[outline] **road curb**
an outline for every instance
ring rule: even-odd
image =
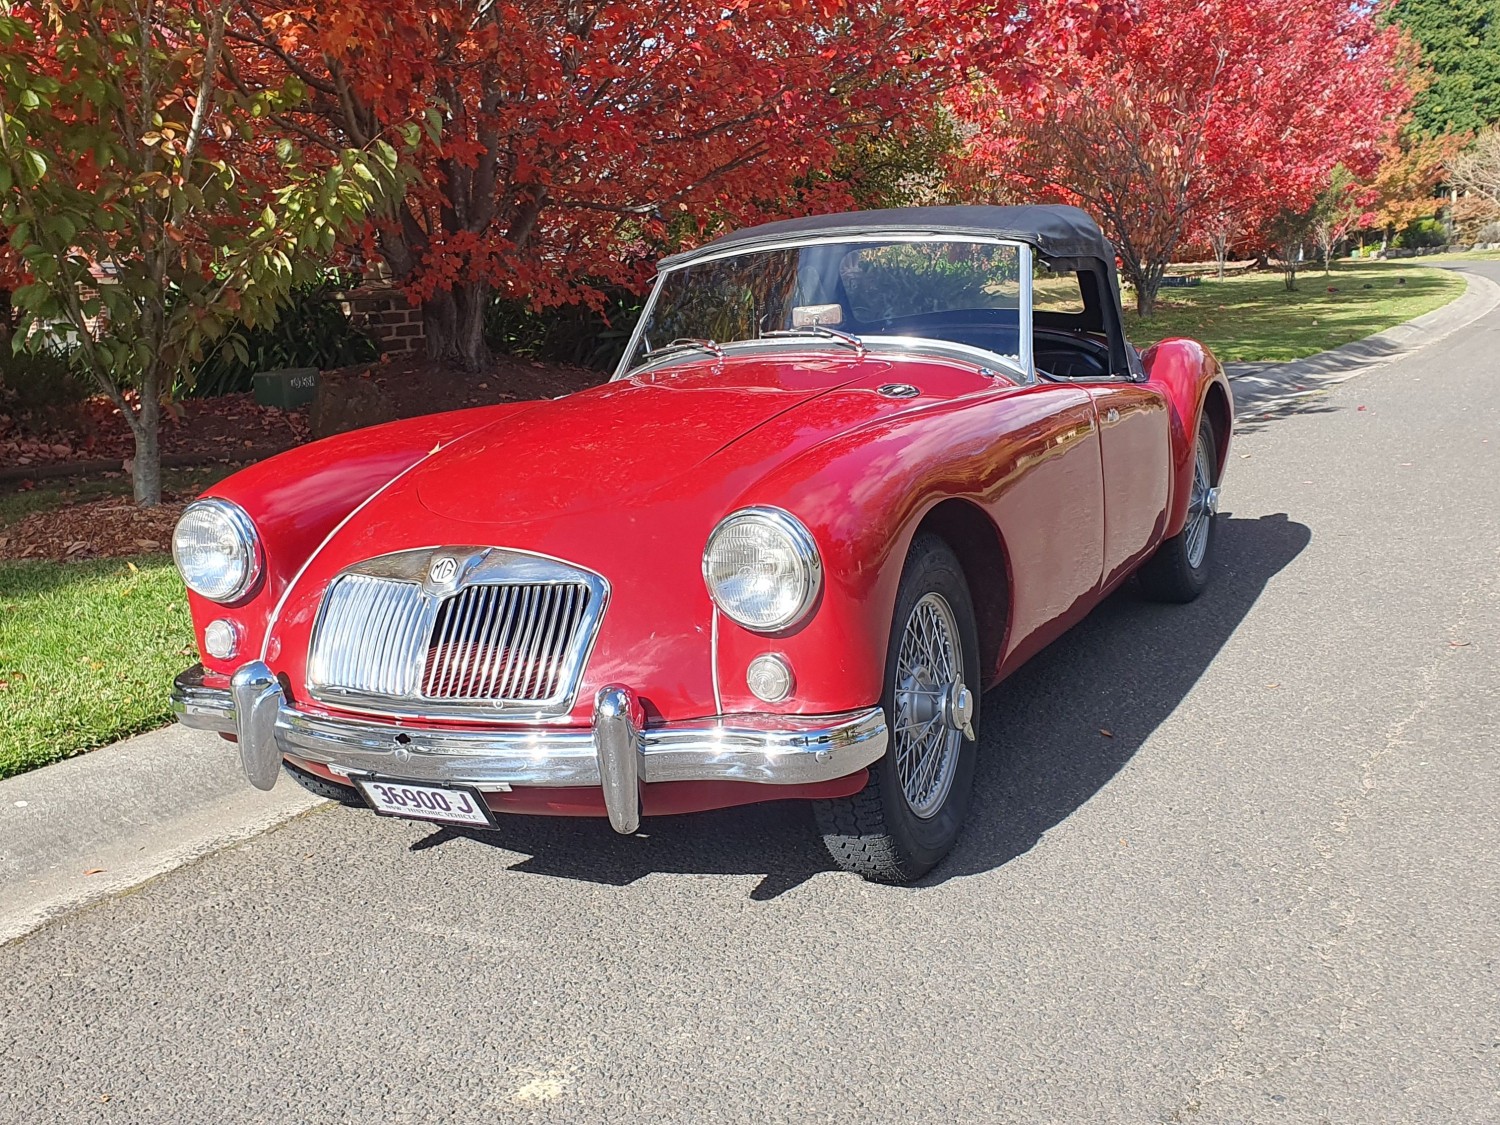
[[[1319,394],[1357,375],[1398,360],[1440,340],[1500,307],[1500,284],[1459,267],[1437,267],[1454,269],[1466,278],[1466,290],[1446,305],[1379,333],[1306,358],[1280,364],[1226,364],[1237,411],[1245,421],[1309,396]]]
[[[270,794],[251,788],[241,776],[234,748],[216,736],[175,725],[0,782],[0,944],[16,940],[55,919],[104,898],[116,895],[222,848],[249,839],[327,802],[284,780]]]

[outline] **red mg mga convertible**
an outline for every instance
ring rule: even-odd
[[[173,699],[182,722],[234,738],[250,783],[269,790],[283,770],[312,791],[384,814],[486,828],[505,812],[606,816],[618,833],[636,833],[642,818],[786,798],[806,799],[836,863],[875,881],[910,881],[934,867],[955,844],[971,798],[982,692],[993,687],[1133,574],[1147,596],[1187,602],[1209,581],[1218,493],[1232,427],[1232,397],[1219,364],[1200,343],[1174,338],[1138,354],[1124,336],[1113,251],[1089,216],[1072,207],[924,207],[798,219],[741,231],[665,261],[621,364],[610,383],[556,400],[508,404],[402,421],[315,443],[238,472],[185,510],[173,549],[188,589],[203,662],[177,677]]]

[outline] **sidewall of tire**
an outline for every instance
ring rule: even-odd
[[[1199,591],[1207,587],[1209,568],[1213,558],[1216,538],[1216,515],[1210,515],[1203,557],[1197,567],[1192,566],[1188,558],[1187,527],[1183,528],[1181,535],[1182,565],[1192,585]],[[1201,418],[1195,440],[1194,457],[1196,463],[1197,443],[1206,444],[1211,474],[1210,487],[1216,486],[1217,480],[1216,463],[1217,453],[1216,442],[1210,422],[1206,416]]]
[[[978,745],[970,739],[961,739],[957,772],[943,805],[933,817],[924,819],[915,815],[906,799],[895,762],[895,682],[901,640],[907,622],[917,602],[929,592],[937,592],[948,602],[957,623],[962,644],[965,682],[975,699],[974,725],[977,731],[980,688],[977,629],[971,595],[959,561],[943,540],[925,534],[915,541],[898,592],[887,655],[882,702],[892,733],[887,753],[873,768],[878,775],[888,831],[915,870],[924,871],[939,862],[952,847],[963,825],[971,800]]]

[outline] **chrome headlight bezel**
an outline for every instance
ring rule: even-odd
[[[802,622],[816,602],[821,591],[823,570],[822,561],[816,543],[808,529],[792,514],[782,509],[768,506],[752,506],[735,511],[719,522],[708,538],[702,557],[702,571],[706,588],[715,606],[733,622],[757,633],[776,633]],[[733,528],[748,523],[781,538],[795,560],[790,576],[799,584],[789,608],[773,618],[752,618],[727,599],[714,577],[715,549],[723,543],[722,536]]]
[[[216,498],[194,500],[185,508],[173,532],[172,551],[174,562],[186,586],[198,595],[220,604],[231,604],[240,600],[256,587],[264,568],[264,556],[260,538],[252,520],[244,510],[232,502]],[[200,576],[191,575],[184,559],[185,551],[180,541],[183,527],[190,516],[206,515],[221,522],[234,541],[233,555],[224,555],[227,562],[235,567],[233,582],[213,584],[202,583]]]

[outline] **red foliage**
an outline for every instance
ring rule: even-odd
[[[671,0],[658,4],[548,0],[458,0],[440,5],[418,0],[248,0],[235,31],[235,79],[245,90],[281,83],[288,74],[311,90],[311,111],[286,118],[287,127],[331,146],[407,135],[416,172],[398,217],[372,230],[367,251],[381,255],[415,301],[426,302],[429,344],[472,361],[483,303],[492,289],[542,306],[587,297],[598,284],[640,285],[658,251],[720,224],[752,220],[783,209],[804,177],[828,164],[857,131],[900,130],[980,61],[996,69],[1018,48],[1037,49],[1037,41],[1013,34],[1018,0],[732,0]],[[813,205],[832,209],[847,201],[823,184]]]
[[[999,97],[991,86],[959,100],[959,110],[979,126],[970,153],[974,167],[1011,192],[1077,201],[1105,221],[1142,304],[1148,308],[1163,269],[1191,227],[1219,212],[1252,226],[1276,212],[1309,208],[1341,161],[1359,175],[1372,173],[1412,94],[1404,73],[1406,50],[1396,29],[1379,27],[1372,7],[1318,0],[1137,0],[1118,36],[1104,50],[1066,50],[1041,78],[1024,87],[1024,98]],[[1045,4],[1034,17],[1049,20]]]

